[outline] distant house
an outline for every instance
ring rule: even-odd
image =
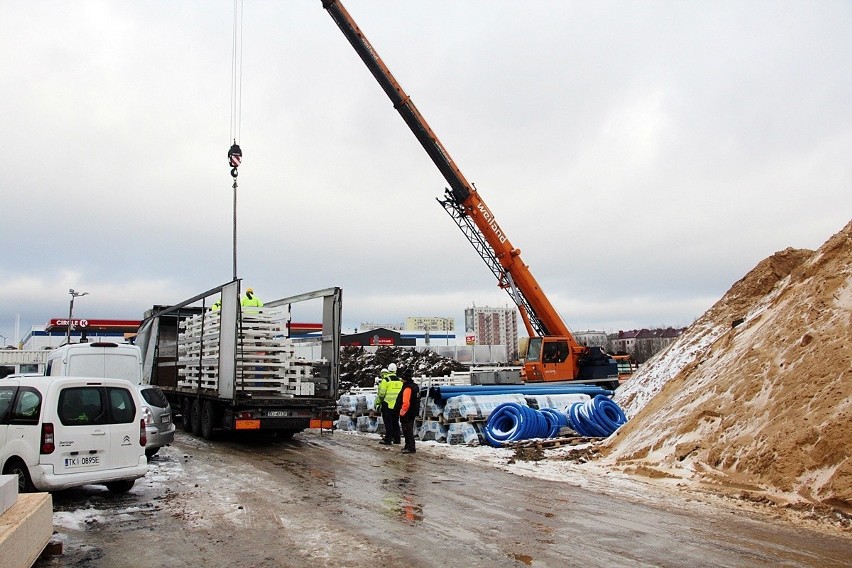
[[[611,334],[609,338],[611,352],[628,354],[638,362],[644,362],[658,352],[664,349],[682,335],[686,328],[673,328],[669,327],[664,329],[648,329],[620,331],[616,334]]]

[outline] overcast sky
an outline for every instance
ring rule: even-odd
[[[568,325],[575,330],[689,325],[760,261],[785,247],[817,248],[852,218],[852,2],[690,2],[438,0],[423,1],[345,0],[346,7],[486,203]],[[17,316],[21,332],[67,314],[70,288],[90,293],[74,302],[76,317],[136,319],[151,305],[178,302],[232,278],[232,190],[226,154],[231,142],[232,1],[3,1],[0,5],[0,103],[2,225],[0,229],[0,345],[13,343]],[[466,306],[506,306],[511,300],[437,201],[447,184],[318,0],[245,2],[243,24],[238,221],[238,273],[265,301],[331,286],[343,287],[344,328],[351,331],[363,321],[401,322],[408,316],[452,316],[463,333]]]

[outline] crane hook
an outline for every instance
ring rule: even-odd
[[[237,169],[241,162],[242,156],[242,152],[240,147],[234,140],[234,143],[231,147],[228,152],[229,164],[232,167],[231,172],[231,176],[236,179],[238,175]]]

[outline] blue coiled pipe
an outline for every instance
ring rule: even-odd
[[[625,414],[617,404],[605,396],[599,395],[586,402],[575,403],[568,408],[568,416],[570,423],[570,427],[583,436],[592,437],[608,437],[627,421]]]
[[[627,421],[626,416],[617,404],[605,396],[599,395],[586,402],[575,403],[569,407],[567,413],[548,408],[537,410],[515,402],[508,402],[498,405],[490,415],[483,432],[486,441],[493,447],[499,447],[508,442],[537,438],[554,438],[563,427],[569,426],[581,435],[589,437],[608,437]]]
[[[543,408],[538,411],[545,416],[550,426],[546,438],[555,438],[563,427],[569,426],[569,419],[566,414],[555,409],[549,408]]]
[[[508,402],[499,405],[492,411],[484,429],[483,434],[487,442],[494,447],[501,447],[503,443],[526,439],[547,437],[552,425],[544,414],[527,406],[512,402]]]

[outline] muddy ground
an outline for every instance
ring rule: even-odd
[[[422,444],[416,455],[401,455],[398,448],[379,446],[375,435],[302,433],[291,441],[199,440],[180,432],[173,446],[165,448],[152,460],[150,472],[127,495],[115,497],[96,485],[54,494],[54,539],[63,543],[63,555],[40,558],[35,567],[149,568],[200,565],[214,567],[389,566],[424,567],[563,566],[567,564],[639,566],[852,566],[852,539],[842,535],[825,534],[672,494],[625,490],[609,496],[568,484],[514,475],[487,465],[445,457],[437,446]]]

